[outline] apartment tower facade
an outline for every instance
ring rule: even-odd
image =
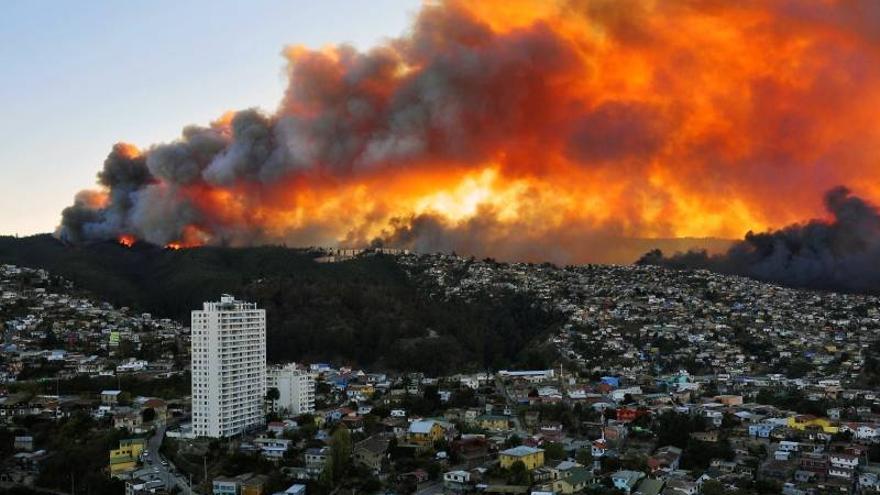
[[[290,363],[282,367],[274,367],[269,369],[267,377],[267,387],[279,389],[279,398],[274,405],[276,411],[292,415],[310,414],[315,412],[315,374],[307,370],[300,368],[294,363]]]
[[[204,302],[202,310],[192,311],[191,318],[192,422],[194,435],[216,438],[230,437],[264,423],[264,403],[266,392],[266,314],[253,303],[238,301],[232,296],[223,294],[219,302]]]

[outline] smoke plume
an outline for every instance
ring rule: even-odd
[[[696,268],[741,275],[791,286],[863,292],[875,292],[880,290],[880,212],[877,207],[852,194],[845,187],[836,187],[825,194],[825,204],[832,220],[813,220],[803,224],[794,224],[779,230],[760,233],[747,233],[744,240],[733,245],[723,254],[710,255],[703,251],[690,251],[665,257],[661,250],[653,250],[640,259],[638,263],[660,265],[675,268]]]
[[[57,236],[72,243],[121,238],[174,246],[265,244],[365,246],[373,243],[529,260],[630,262],[644,239],[694,239],[683,244],[698,245],[706,238],[739,238],[744,231],[778,228],[822,213],[821,193],[843,183],[870,201],[880,199],[880,128],[875,124],[880,104],[880,5],[875,0],[765,1],[514,0],[470,2],[450,0],[425,3],[407,34],[363,52],[345,44],[316,50],[294,45],[284,50],[290,84],[277,110],[269,115],[252,109],[230,113],[205,126],[187,126],[176,141],[138,149],[128,144],[115,145],[99,174],[97,191],[80,193],[63,213]]]

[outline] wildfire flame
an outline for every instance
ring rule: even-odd
[[[410,33],[364,53],[345,45],[313,50],[298,45],[285,50],[291,83],[278,112],[269,116],[253,111],[229,112],[208,127],[188,127],[179,140],[144,150],[120,143],[109,156],[99,179],[105,191],[77,201],[65,211],[60,234],[74,241],[125,231],[159,245],[188,247],[206,244],[243,245],[282,242],[304,245],[364,245],[374,242],[424,249],[446,249],[500,257],[570,261],[632,261],[614,257],[608,241],[623,238],[740,237],[745,231],[766,229],[825,214],[821,200],[824,190],[843,183],[869,200],[880,200],[880,125],[880,37],[874,0],[791,2],[668,0],[452,1],[424,4]]]
[[[127,235],[123,235],[118,238],[118,243],[122,246],[126,248],[130,248],[134,246],[136,240],[134,236]]]

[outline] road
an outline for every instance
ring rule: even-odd
[[[511,408],[512,414],[511,418],[513,425],[513,432],[522,438],[528,437],[528,432],[524,429],[516,412],[517,411],[518,403],[510,393],[506,385],[500,377],[495,377],[496,392],[504,397],[507,405]]]
[[[179,488],[182,495],[193,495],[187,479],[174,473],[178,472],[170,462],[163,458],[159,452],[160,447],[164,437],[166,426],[164,422],[159,422],[153,435],[148,440],[147,450],[149,454],[149,458],[144,463],[145,466],[152,467],[158,478],[164,480],[167,487],[176,486]],[[164,459],[168,465],[161,464]]]

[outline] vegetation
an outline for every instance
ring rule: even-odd
[[[44,268],[111,303],[188,323],[190,311],[226,292],[256,303],[267,310],[269,361],[329,360],[367,366],[422,371],[433,375],[460,368],[483,369],[517,365],[546,366],[549,356],[534,344],[561,324],[561,316],[544,310],[526,295],[503,291],[466,300],[439,301],[428,297],[390,256],[376,255],[338,263],[323,264],[314,262],[314,252],[283,247],[228,248],[210,247],[173,251],[139,242],[129,249],[112,242],[70,247],[45,234],[26,238],[0,237],[0,262]]]
[[[26,417],[20,420],[18,426],[27,428],[34,436],[35,443],[42,445],[52,453],[42,464],[36,486],[76,494],[120,494],[124,492],[124,486],[121,481],[109,478],[105,473],[108,459],[107,453],[110,449],[117,448],[119,440],[125,437],[125,431],[108,428],[109,425],[100,423],[83,411],[58,421],[44,420],[37,417]]]

